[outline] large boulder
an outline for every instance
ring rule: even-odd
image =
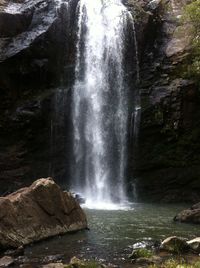
[[[87,223],[86,216],[76,200],[72,196],[70,193],[62,191],[58,185],[50,178],[46,179],[40,179],[36,181],[29,187],[23,188],[5,197],[0,197],[0,248],[18,247],[22,245],[26,245],[32,242],[37,241],[60,234],[64,234],[68,232],[76,231],[87,228]]]
[[[182,211],[179,213],[174,217],[174,221],[189,223],[200,224],[200,203],[198,203],[192,206],[192,207]]]
[[[185,239],[180,237],[174,236],[166,238],[163,242],[162,240],[161,247],[161,249],[167,251],[174,253],[182,253],[188,251],[189,251],[189,247]]]

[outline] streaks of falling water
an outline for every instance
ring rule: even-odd
[[[72,187],[77,191],[82,193],[87,199],[88,206],[93,206],[97,208],[108,207],[108,204],[115,202],[119,204],[123,202],[126,198],[124,186],[124,182],[126,174],[127,152],[128,96],[128,89],[124,77],[124,46],[128,24],[133,24],[133,20],[129,12],[120,0],[80,0],[78,7],[78,24],[77,47],[76,76],[73,92],[72,114],[73,120],[73,132],[74,136],[73,147],[75,162],[73,173],[73,180]]]
[[[130,135],[134,143],[134,145],[137,145],[138,137],[139,133],[139,129],[141,117],[141,98],[140,93],[138,88],[137,93],[136,95],[135,93],[135,98],[134,103],[135,101],[134,110],[131,115],[131,129],[130,127],[131,132]],[[139,60],[139,56],[137,40],[135,27],[133,18],[134,17],[130,16],[130,20],[132,21],[132,27],[134,40],[136,59],[136,72],[137,84],[141,83],[140,82],[140,73]],[[136,192],[135,189],[134,191]]]

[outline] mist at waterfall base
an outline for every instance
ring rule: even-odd
[[[77,9],[78,18],[77,35],[77,48],[75,76],[75,81],[73,89],[72,114],[73,126],[73,154],[74,156],[71,173],[73,174],[71,187],[73,191],[81,194],[86,200],[85,206],[89,208],[104,209],[123,209],[129,206],[126,196],[126,180],[128,152],[127,153],[129,126],[129,116],[130,112],[128,106],[129,87],[126,79],[124,54],[127,35],[134,35],[134,22],[131,14],[120,0],[101,0],[103,1],[80,0]]]

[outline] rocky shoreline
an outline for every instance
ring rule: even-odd
[[[65,261],[65,257],[59,254],[51,255],[39,260],[36,259],[34,264],[30,262],[25,253],[27,244],[45,239],[49,237],[83,229],[87,229],[87,220],[85,214],[82,210],[77,202],[70,193],[63,192],[57,184],[50,178],[45,179],[40,179],[36,181],[29,187],[20,189],[16,192],[5,197],[0,197],[0,209],[1,213],[0,230],[0,242],[2,251],[0,255],[0,267],[21,267],[25,268],[30,267],[57,268],[85,268],[128,267],[175,268],[179,265],[191,265],[183,267],[197,268],[196,263],[200,263],[200,238],[187,239],[176,236],[172,236],[160,241],[138,242],[132,246],[133,250],[131,254],[127,254],[122,264],[108,263],[97,258],[80,259],[73,257],[69,263]],[[192,206],[190,210],[191,213],[199,208],[199,203]],[[185,210],[177,215],[185,215]],[[187,223],[198,223],[193,221]]]
[[[141,247],[135,246],[133,245],[134,248],[131,254],[127,256],[124,260],[124,264],[120,264],[108,263],[103,260],[95,258],[85,259],[80,259],[76,257],[71,258],[70,262],[65,261],[61,255],[48,256],[42,262],[33,264],[24,256],[24,249],[25,248],[21,247],[16,250],[9,250],[5,252],[0,258],[0,267],[21,267],[25,268],[29,267],[54,268],[111,268],[127,267],[134,268],[138,267],[159,268],[176,268],[180,266],[186,268],[198,268],[200,263],[200,238],[198,237],[194,239],[188,241],[184,238],[173,236],[174,237],[169,237],[162,241],[159,246],[156,242],[152,247],[148,245]]]

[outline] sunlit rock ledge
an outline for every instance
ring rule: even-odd
[[[23,188],[5,197],[0,197],[0,248],[4,249],[14,247],[14,248],[57,235],[79,230],[87,228],[87,220],[85,214],[77,202],[70,193],[62,191],[58,185],[50,178],[44,179],[43,178],[36,181],[29,187]]]

